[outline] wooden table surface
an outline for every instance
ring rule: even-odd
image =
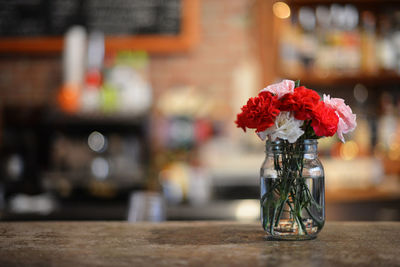
[[[145,223],[131,224],[124,222],[0,222],[0,266],[400,266],[400,222],[327,222],[317,239],[309,241],[267,241],[259,223],[249,223],[205,221],[201,222],[168,222],[157,224]]]

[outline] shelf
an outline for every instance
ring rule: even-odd
[[[358,83],[361,83],[365,85],[394,84],[400,84],[400,75],[394,73],[390,73],[382,72],[384,73],[373,74],[375,75],[357,74],[346,74],[340,75],[338,74],[322,76],[314,75],[315,74],[307,75],[303,74],[298,76],[281,74],[280,77],[293,80],[300,80],[301,84],[316,85],[354,85]]]
[[[366,4],[370,5],[374,5],[391,4],[391,5],[395,4],[399,4],[399,0],[347,0],[291,0],[287,1],[287,4],[292,5],[312,5],[321,4],[325,5],[334,4],[351,4],[358,5],[356,4],[362,5],[366,5]]]
[[[379,29],[381,24],[394,19],[396,10],[400,7],[400,2],[393,0],[306,0],[291,0],[285,1],[292,10],[292,19],[283,20],[273,14],[273,2],[258,0],[255,15],[257,19],[259,34],[257,38],[261,65],[263,76],[263,85],[275,82],[280,78],[295,80],[301,79],[302,84],[331,86],[340,85],[354,85],[361,83],[366,86],[387,85],[395,85],[400,84],[400,75],[395,68],[390,71],[381,70],[385,64],[381,64],[374,49],[369,47],[377,46],[379,38],[383,36]],[[318,26],[305,34],[301,29],[301,25],[298,18],[298,9],[305,6],[313,9],[320,4],[329,9],[331,4],[338,4],[342,7],[346,4],[353,4],[358,10],[358,19],[357,30],[350,34],[343,30],[323,30]],[[376,30],[375,35],[376,43],[371,39],[364,38],[363,11],[370,11],[373,15]],[[377,68],[377,73],[366,72],[364,68]],[[376,57],[376,61],[364,60],[372,56]],[[395,26],[392,21],[390,25],[394,32]],[[342,48],[351,48],[350,52]],[[330,56],[325,61],[328,52]],[[309,35],[315,38],[307,37]]]
[[[91,128],[95,127],[108,128],[115,128],[115,130],[123,129],[128,128],[128,129],[135,128],[141,128],[147,124],[148,120],[148,114],[141,115],[115,114],[109,114],[111,115],[97,113],[87,114],[68,114],[60,112],[54,112],[47,115],[44,121],[46,125],[54,127],[62,127],[73,128]]]

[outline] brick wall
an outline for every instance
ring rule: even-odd
[[[61,61],[59,56],[5,56],[3,55],[0,59],[0,101],[3,105],[24,106],[38,106],[53,102],[55,97],[55,93],[62,80],[61,73]]]
[[[249,11],[252,1],[246,0],[202,0],[200,9],[201,15],[200,27],[201,31],[200,40],[197,46],[190,52],[186,54],[152,57],[152,71],[154,87],[159,90],[181,84],[191,84],[201,88],[213,87],[222,88],[229,88],[232,78],[232,72],[239,63],[251,54],[250,37],[249,25],[251,20]]]

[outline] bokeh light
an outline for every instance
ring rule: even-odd
[[[284,19],[289,18],[291,13],[290,8],[286,3],[282,2],[277,2],[273,4],[273,12],[275,16],[281,19]]]

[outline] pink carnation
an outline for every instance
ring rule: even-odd
[[[332,98],[328,95],[323,94],[323,102],[332,108],[335,109],[337,116],[338,114],[339,119],[337,131],[337,135],[344,144],[345,140],[343,134],[346,134],[353,131],[356,127],[357,126],[356,119],[356,115],[352,113],[352,112],[351,108],[347,105],[346,105],[344,100],[340,98]]]
[[[260,91],[261,92],[266,91],[270,92],[278,97],[279,100],[283,95],[284,95],[288,93],[293,93],[294,91],[295,84],[294,81],[290,80],[283,80],[282,82],[270,85]]]

